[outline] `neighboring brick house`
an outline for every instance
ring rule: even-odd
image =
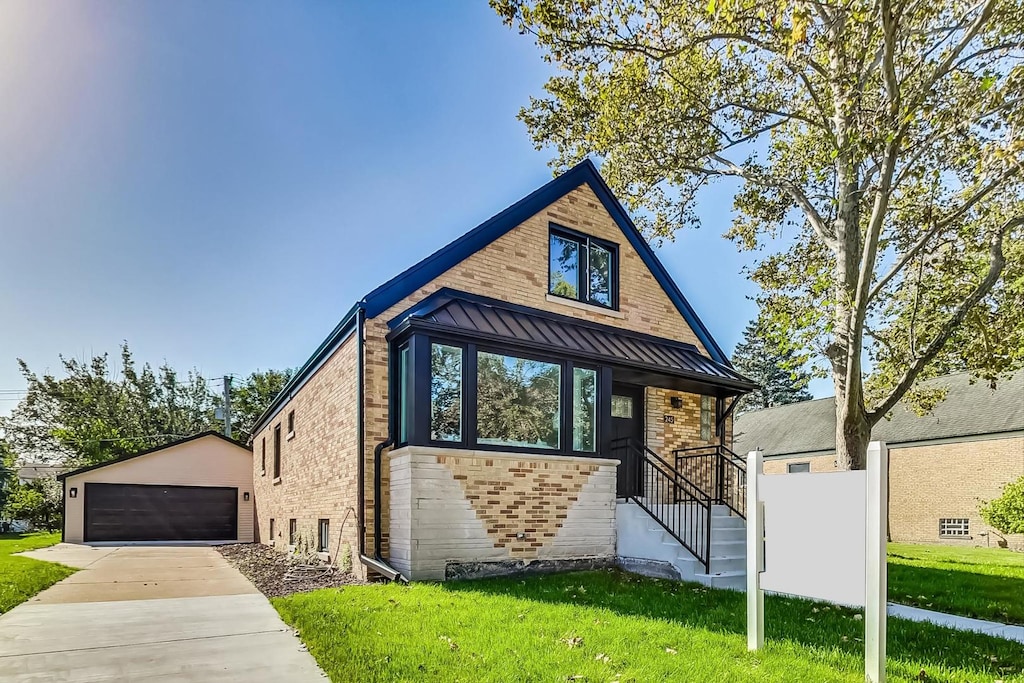
[[[355,573],[439,579],[528,569],[602,565],[616,560],[616,499],[641,498],[641,476],[671,478],[672,449],[727,443],[732,404],[755,385],[738,375],[589,161],[577,166],[376,289],[357,302],[257,422],[253,439],[258,538],[277,546],[312,545],[329,556],[352,557]],[[635,462],[628,476],[620,460]],[[710,515],[710,498],[699,501]]]
[[[984,523],[978,512],[980,503],[999,496],[1005,484],[1024,475],[1024,370],[999,383],[994,391],[985,381],[972,382],[969,373],[960,373],[929,380],[924,386],[946,389],[946,398],[929,414],[922,417],[900,405],[874,428],[871,438],[885,441],[889,449],[889,533],[891,541],[930,543],[1003,546],[1024,550],[1024,535],[1004,535]],[[835,471],[835,420],[834,401],[831,397],[742,414],[735,419],[735,449],[742,454],[758,448],[765,453],[765,474]]]

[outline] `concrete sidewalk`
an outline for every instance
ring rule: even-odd
[[[62,544],[25,555],[83,568],[77,573],[0,617],[0,681],[74,680],[87,681],[323,681],[324,677],[313,659],[263,596],[212,548],[134,546],[95,548]]]
[[[1024,643],[1024,626],[1017,626],[954,615],[908,606],[889,603],[886,608],[889,616],[920,622],[928,622],[956,630],[971,631]]]

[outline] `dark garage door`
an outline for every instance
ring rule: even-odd
[[[231,540],[237,538],[237,488],[228,487],[172,486],[150,485],[85,483],[85,524],[84,537],[86,542],[107,541]]]

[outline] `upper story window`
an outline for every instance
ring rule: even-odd
[[[617,308],[618,277],[617,268],[618,262],[616,245],[573,231],[551,226],[549,242],[549,294],[608,308]]]

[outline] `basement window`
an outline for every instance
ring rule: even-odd
[[[294,518],[289,519],[289,532],[288,541],[289,545],[293,546],[296,544],[297,530],[297,520]]]
[[[318,552],[328,552],[329,540],[329,519],[319,519],[318,524]]]
[[[970,534],[968,518],[939,518],[939,536],[950,538],[968,538]]]
[[[810,473],[810,462],[797,462],[787,464],[787,473]]]
[[[269,530],[270,542],[272,545],[275,541],[275,519],[270,517],[269,522]]]
[[[617,309],[617,291],[618,287],[617,266],[617,246],[574,231],[551,225],[549,241],[549,294],[606,308]]]

